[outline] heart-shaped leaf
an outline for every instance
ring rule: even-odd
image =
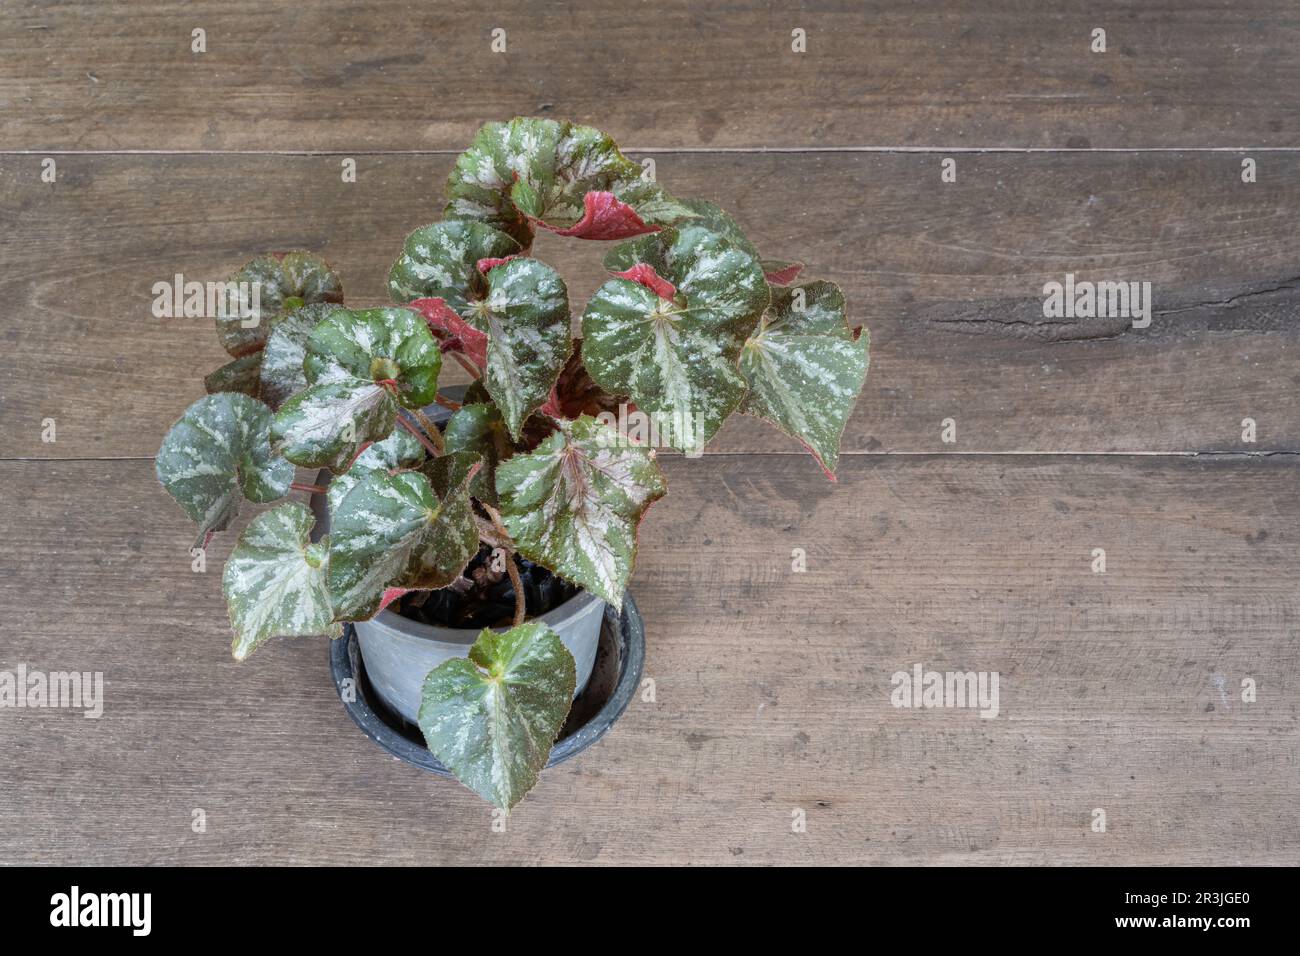
[[[328,535],[318,543],[308,541],[314,518],[306,508],[296,503],[287,503],[256,516],[240,537],[223,571],[223,585],[234,633],[232,651],[236,660],[243,660],[258,646],[272,637],[319,635],[338,637],[342,632],[341,625],[334,623],[334,614],[326,584],[328,556]]]
[[[566,718],[576,686],[576,664],[558,636],[540,621],[522,623],[501,634],[484,628],[465,658],[453,658],[436,667],[425,679],[418,721],[430,750],[466,786],[499,808],[510,810],[535,784]]]
[[[597,129],[547,119],[517,118],[507,123],[485,123],[468,149],[459,158],[448,182],[448,218],[481,221],[514,237],[525,249],[532,244],[535,224],[562,234],[585,238],[624,239],[694,215],[651,180],[643,178],[641,166],[623,156],[612,139]]]
[[[509,236],[479,222],[450,221],[432,224],[416,230],[407,237],[401,254],[390,270],[388,282],[389,294],[394,301],[404,305],[421,298],[440,298],[458,314],[468,319],[468,304],[486,295],[487,283],[477,266],[481,259],[513,256],[521,251],[519,244]]]
[[[386,308],[356,311],[337,308],[315,327],[308,339],[303,366],[309,386],[285,403],[272,421],[272,440],[288,460],[306,467],[327,467],[341,473],[366,446],[391,434],[400,405],[419,409],[435,400],[442,354],[421,316],[409,309]]]
[[[517,258],[491,269],[486,276],[488,288],[486,297],[472,305],[467,320],[488,336],[487,363],[483,381],[489,394],[501,410],[511,436],[518,441],[524,421],[546,401],[571,351],[570,313],[565,283],[552,268],[532,258]]]
[[[667,485],[650,449],[630,444],[614,429],[586,415],[572,421],[559,421],[557,431],[542,442],[533,453],[514,456],[498,466],[496,483],[503,519],[521,554],[619,607],[634,565],[637,527],[647,507],[666,493]]]
[[[832,282],[816,281],[799,286],[774,290],[771,305],[741,352],[741,370],[751,387],[741,410],[765,419],[804,444],[833,481],[841,435],[863,385],[868,367],[869,338],[864,329],[856,337],[846,324],[843,294]]]
[[[369,473],[349,491],[331,520],[329,584],[337,615],[342,620],[363,620],[375,615],[383,607],[385,589],[428,589],[444,587],[458,576],[477,551],[478,537],[468,504],[468,484],[478,468],[455,462],[442,467],[457,467],[454,486],[440,500],[429,478],[419,472],[403,472],[393,475],[381,470]]]
[[[330,514],[336,514],[348,492],[363,478],[371,472],[414,468],[423,463],[426,453],[424,448],[410,432],[396,428],[388,437],[369,446],[359,455],[346,472],[332,476],[327,491],[327,501]]]
[[[294,476],[294,465],[272,454],[268,438],[271,415],[269,407],[243,394],[224,392],[203,397],[191,405],[164,438],[155,462],[157,478],[168,492],[200,527],[199,541],[204,543],[208,534],[225,529],[238,512],[241,495],[255,502],[270,502],[286,495]]]
[[[235,359],[206,376],[204,380],[205,390],[209,395],[223,392],[233,392],[243,394],[255,399],[261,398],[261,371],[263,356],[261,352],[256,352]]]
[[[337,275],[323,259],[303,250],[259,256],[242,267],[227,283],[223,314],[216,319],[219,340],[229,353],[237,357],[259,350],[263,346],[272,327],[286,314],[304,305],[324,302],[339,303],[343,301],[342,285]]]
[[[322,303],[303,307],[287,315],[272,328],[260,357],[260,397],[274,409],[278,409],[287,399],[309,385],[303,368],[307,342],[312,332],[320,322],[340,306]]]
[[[689,224],[617,246],[605,259],[606,268],[619,273],[644,263],[677,291],[676,299],[664,298],[642,281],[614,277],[601,286],[589,301],[582,321],[584,362],[593,379],[611,393],[628,395],[641,411],[648,414],[664,444],[685,451],[699,451],[741,401],[746,387],[737,367],[740,350],[769,301],[768,287],[758,261],[745,250],[701,226]]]

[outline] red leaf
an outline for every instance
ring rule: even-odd
[[[382,593],[380,605],[376,612],[382,611],[391,603],[410,591],[411,589],[392,587],[385,589]]]
[[[659,275],[652,265],[640,263],[625,271],[612,273],[617,277],[635,282],[652,291],[662,298],[670,301],[675,298],[677,291],[674,285]]]
[[[422,314],[433,331],[442,333],[445,337],[444,348],[462,351],[474,362],[481,367],[486,366],[487,336],[462,319],[441,297],[412,300],[408,305]]]
[[[480,273],[486,275],[491,269],[510,261],[518,256],[511,255],[501,258],[484,258],[477,261],[476,267]]]
[[[804,269],[804,263],[795,262],[787,264],[783,268],[765,273],[766,280],[773,285],[783,286],[793,282]]]
[[[657,231],[662,227],[647,225],[631,207],[616,198],[610,191],[588,191],[584,197],[584,214],[581,220],[571,227],[562,229],[547,224],[539,220],[532,220],[538,225],[558,235],[599,240],[619,240]]]

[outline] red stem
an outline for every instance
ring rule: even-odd
[[[430,454],[435,457],[440,455],[441,451],[421,430],[417,428],[402,415],[398,413],[397,422],[415,437]]]

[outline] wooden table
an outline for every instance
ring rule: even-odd
[[[1290,0],[1102,2],[1074,14],[1037,1],[591,4],[353,2],[23,3],[0,2],[0,605],[6,615],[0,669],[102,671],[107,682],[101,719],[66,710],[0,709],[0,836],[7,862],[188,863],[1299,863],[1300,519],[1300,18]],[[151,286],[174,275],[220,280],[261,250],[310,247],[340,268],[351,301],[376,304],[404,234],[439,216],[444,177],[480,122],[519,114],[563,117],[607,128],[675,194],[712,198],[732,210],[767,256],[802,259],[844,288],[853,318],[871,327],[873,369],[845,437],[839,484],[830,484],[795,444],[754,420],[733,421],[702,460],[664,457],[672,493],[647,518],[633,591],[646,617],[654,701],[639,699],[599,745],[550,773],[497,833],[488,807],[467,791],[390,759],[357,731],[334,696],[323,641],[280,642],[234,663],[218,574],[234,536],[218,537],[204,574],[190,570],[191,526],[153,480],[152,453],[222,355],[208,320],[153,318]],[[891,706],[891,675],[919,664],[937,670],[999,674],[1000,714]],[[1042,286],[1065,277],[1153,283],[1153,320],[1045,318]],[[551,238],[538,244],[581,304],[601,279],[596,249]],[[490,51],[495,28],[506,29],[506,53]]]

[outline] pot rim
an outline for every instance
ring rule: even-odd
[[[359,624],[379,623],[408,637],[437,642],[470,646],[474,643],[482,629],[466,628],[446,628],[422,623],[405,617],[392,610],[386,609],[367,621],[355,622]],[[524,621],[540,621],[553,627],[577,615],[594,603],[604,603],[602,599],[584,589],[557,607],[541,615],[526,617]],[[509,626],[490,628],[498,633],[510,630]]]

